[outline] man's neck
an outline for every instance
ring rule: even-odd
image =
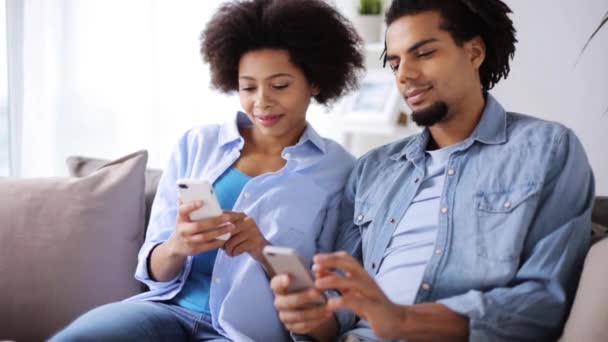
[[[432,126],[429,128],[433,143],[430,143],[429,146],[435,146],[440,149],[463,141],[472,134],[480,120],[486,103],[483,93],[479,93],[464,101],[457,107],[451,108],[445,120]]]

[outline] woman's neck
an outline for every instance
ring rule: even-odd
[[[238,128],[245,141],[247,148],[261,154],[272,155],[281,155],[282,152],[286,147],[294,145],[298,142],[305,128],[305,126],[299,129],[294,129],[292,134],[287,134],[280,136],[271,136],[262,134],[261,132],[253,127],[245,128]]]

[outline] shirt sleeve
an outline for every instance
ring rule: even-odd
[[[487,291],[479,290],[471,290],[461,295],[444,299],[438,301],[452,310],[469,318],[470,341],[526,341],[553,340],[557,339],[578,282],[584,259],[589,247],[591,232],[591,213],[594,196],[594,178],[588,161],[581,144],[572,131],[566,129],[553,145],[549,168],[540,194],[540,198],[536,214],[526,238],[520,266],[514,278],[506,287],[496,288]]]
[[[362,264],[362,238],[359,229],[353,222],[355,194],[361,171],[361,161],[357,163],[346,183],[343,194],[339,211],[338,224],[338,233],[334,248],[335,251],[346,251]],[[350,309],[340,309],[335,312],[335,316],[338,323],[339,337],[353,328],[359,319]],[[327,296],[331,297],[340,295],[335,291],[330,291]]]
[[[162,289],[168,287],[173,284],[176,280],[181,278],[184,271],[183,269],[175,278],[166,282],[158,282],[152,279],[149,273],[149,258],[153,249],[158,245],[166,241],[169,237],[175,228],[177,213],[178,198],[176,186],[176,180],[185,172],[183,171],[187,166],[188,142],[188,133],[186,133],[175,146],[172,152],[168,165],[161,176],[156,194],[153,202],[149,224],[147,228],[145,240],[138,255],[138,262],[135,274],[135,278],[145,284],[152,290]]]

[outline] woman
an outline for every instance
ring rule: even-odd
[[[227,124],[193,128],[180,139],[160,182],[145,242],[140,251],[136,277],[149,287],[150,291],[122,302],[103,306],[85,314],[56,336],[54,341],[75,340],[93,337],[100,340],[137,340],[141,339],[196,340],[278,341],[288,339],[289,335],[278,319],[268,281],[269,268],[262,255],[262,249],[269,244],[295,248],[310,264],[313,254],[331,249],[337,229],[337,211],[342,187],[353,164],[353,157],[335,142],[320,137],[306,121],[306,111],[312,98],[321,104],[329,104],[357,85],[357,75],[364,67],[359,38],[347,20],[321,0],[253,0],[229,2],[220,7],[202,34],[201,54],[211,67],[212,85],[223,92],[238,92],[243,111]],[[206,179],[212,183],[225,213],[220,217],[191,222],[187,216],[202,203],[180,203],[175,184],[178,178]],[[229,232],[231,239],[224,241],[215,238]]]

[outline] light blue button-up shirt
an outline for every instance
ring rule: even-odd
[[[488,94],[485,108],[477,128],[451,155],[445,168],[446,176],[438,213],[437,236],[433,253],[427,264],[415,298],[415,303],[438,302],[470,319],[470,341],[538,341],[557,337],[576,286],[591,235],[591,209],[594,196],[594,181],[590,166],[581,144],[572,131],[559,124],[505,111],[493,97]],[[430,138],[429,130],[374,150],[358,161],[346,185],[337,248],[349,251],[362,260],[366,270],[374,277],[395,229],[395,225],[410,206],[424,176],[424,154]],[[353,328],[356,319],[352,313],[342,312],[339,317],[342,332]]]
[[[344,183],[354,164],[354,158],[337,143],[319,136],[309,124],[298,143],[284,149],[281,156],[288,161],[282,169],[252,178],[244,187],[234,206],[234,210],[243,212],[255,219],[258,227],[268,241],[275,245],[295,248],[309,265],[315,253],[331,251],[337,234],[338,209],[341,201]],[[127,300],[170,300],[181,290],[192,267],[192,257],[188,258],[183,270],[173,280],[166,282],[157,282],[151,279],[147,268],[150,252],[158,244],[166,241],[175,228],[178,202],[176,183],[177,178],[205,179],[212,183],[228,169],[239,157],[245,141],[239,134],[238,127],[252,125],[244,113],[239,113],[234,121],[221,125],[204,126],[190,130],[180,139],[162,176],[153,206],[145,241],[140,251],[135,277],[150,287],[150,291]],[[229,257],[220,249],[214,263],[210,293],[210,308],[214,329],[235,341],[281,341],[290,339],[281,322],[273,305],[273,297],[268,278],[261,266],[246,253],[236,257]]]

